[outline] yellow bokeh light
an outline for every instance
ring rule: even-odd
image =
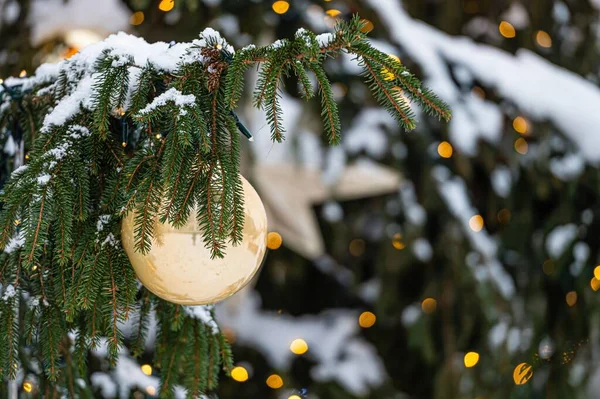
[[[340,11],[336,9],[329,9],[331,10],[327,10],[326,13],[328,16],[332,17],[332,18],[337,16],[341,14],[341,11]]]
[[[249,377],[248,372],[244,367],[238,366],[232,369],[230,374],[233,379],[238,382],[243,382],[247,381]]]
[[[576,292],[574,291],[570,291],[570,292],[566,294],[566,301],[569,307],[573,307],[577,302],[578,297]]]
[[[510,210],[506,208],[504,208],[499,211],[497,216],[498,220],[501,224],[508,224],[510,221],[512,215],[511,214]]]
[[[427,314],[430,314],[436,311],[437,307],[437,301],[433,298],[427,298],[422,301],[421,307],[423,312]]]
[[[554,264],[552,260],[550,259],[548,259],[543,263],[542,267],[543,271],[546,275],[551,275],[554,271]]]
[[[27,72],[24,68],[20,73],[19,76],[20,77],[22,78],[27,76]]]
[[[152,396],[156,395],[156,388],[153,386],[149,386],[146,388],[146,392],[150,395]]]
[[[349,247],[349,251],[352,256],[357,257],[361,256],[364,253],[366,245],[364,240],[360,239],[354,239],[350,242]]]
[[[302,339],[296,339],[290,343],[290,351],[297,355],[301,355],[307,352],[308,350],[308,344]]]
[[[437,150],[439,155],[443,158],[449,158],[451,157],[453,153],[453,149],[452,145],[448,142],[447,141],[443,141],[438,145]]]
[[[289,398],[287,399],[303,399],[299,396],[294,394],[294,395],[289,396]]]
[[[136,11],[138,12],[133,13],[130,18],[130,24],[136,26],[142,24],[145,18],[145,16],[143,12],[141,11]]]
[[[391,81],[395,79],[396,78],[394,74],[390,72],[387,68],[383,68],[381,69],[381,73],[384,77],[384,80],[389,81]],[[401,62],[400,58],[392,54],[388,54],[389,58],[390,58],[396,61],[401,64]]]
[[[542,30],[538,30],[536,34],[536,41],[541,47],[548,48],[552,46],[552,39],[550,35],[546,32]]]
[[[515,141],[514,146],[515,150],[520,154],[524,155],[527,154],[528,150],[528,145],[527,141],[523,138],[519,138]]]
[[[515,131],[521,134],[527,134],[529,125],[527,120],[523,117],[519,116],[513,119],[513,127]]]
[[[75,47],[70,47],[63,53],[63,57],[66,59],[68,59],[79,52],[79,48]]]
[[[159,4],[159,9],[164,12],[166,12],[170,11],[174,8],[175,4],[174,0],[162,0]]]
[[[399,233],[395,233],[392,239],[392,244],[396,250],[403,250],[405,247],[405,245],[402,240],[402,235]]]
[[[374,29],[374,25],[371,21],[367,19],[363,19],[361,22],[364,24],[362,28],[361,27],[361,32],[365,33],[369,33],[370,32]]]
[[[367,311],[362,313],[359,317],[359,325],[363,328],[369,328],[371,327],[375,324],[376,320],[376,315],[371,312]]]
[[[269,232],[267,238],[267,247],[271,250],[275,250],[281,247],[282,243],[282,237],[279,233],[275,232]]]
[[[600,288],[600,279],[599,281],[596,277],[592,277],[590,283],[590,285],[593,290],[594,291],[598,291]]]
[[[284,14],[289,10],[290,6],[290,4],[286,1],[284,1],[280,0],[273,3],[272,6],[273,11],[278,14]]]
[[[23,389],[24,391],[29,393],[30,392],[33,390],[33,384],[27,381],[23,383]]]
[[[516,35],[516,31],[513,25],[506,21],[501,21],[499,25],[499,31],[502,36],[506,38],[514,38]]]
[[[526,383],[530,380],[533,375],[532,366],[526,363],[522,363],[515,367],[513,374],[513,378],[516,385],[522,385]]]
[[[597,265],[594,270],[594,275],[596,278],[600,280],[600,265]]]
[[[152,373],[152,368],[149,364],[145,364],[141,366],[141,371],[146,375],[150,376]]]
[[[484,225],[484,220],[482,216],[480,215],[475,215],[471,217],[469,221],[469,225],[472,230],[476,232],[478,232],[482,230]]]
[[[464,361],[465,367],[470,368],[474,367],[479,361],[479,354],[476,352],[468,352],[464,357]]]
[[[283,380],[279,375],[275,374],[272,374],[267,378],[266,383],[270,388],[274,389],[278,389],[282,387],[284,383],[283,384]]]

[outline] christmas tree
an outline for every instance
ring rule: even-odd
[[[6,378],[15,379],[19,373],[36,379],[36,391],[45,396],[61,395],[80,397],[93,394],[86,374],[89,351],[104,351],[109,364],[116,365],[124,343],[122,324],[135,317],[128,343],[132,356],[141,356],[151,316],[158,321],[154,364],[160,371],[159,397],[171,397],[182,387],[191,398],[216,390],[221,368],[228,373],[233,369],[229,345],[216,326],[211,307],[188,307],[166,302],[139,285],[121,243],[121,218],[134,211],[135,252],[148,253],[159,238],[157,223],[166,223],[178,229],[194,217],[211,258],[224,257],[226,243],[236,246],[244,239],[244,196],[239,168],[239,133],[252,137],[234,112],[244,89],[244,72],[255,65],[261,65],[253,96],[255,106],[265,110],[273,142],[285,139],[280,96],[281,78],[294,74],[300,83],[302,96],[309,100],[314,94],[312,76],[320,94],[324,130],[331,144],[339,144],[341,125],[330,82],[322,66],[324,60],[348,53],[356,59],[376,100],[391,113],[402,128],[415,129],[415,120],[407,98],[422,105],[424,110],[448,121],[451,115],[446,106],[399,62],[373,47],[365,38],[365,22],[357,17],[337,23],[333,32],[318,35],[301,28],[291,37],[260,48],[251,44],[236,52],[214,29],[206,28],[193,43],[148,43],[123,33],[86,48],[62,63],[41,65],[32,76],[3,80],[1,126],[5,137],[16,146],[24,145],[27,162],[13,170],[3,188],[0,239],[2,274],[2,326],[0,351],[1,371]]]

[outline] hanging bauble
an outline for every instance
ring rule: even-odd
[[[242,177],[245,203],[244,207],[245,217],[242,242],[236,246],[230,244],[226,245],[224,258],[211,259],[210,252],[205,246],[202,237],[202,232],[195,217],[195,208],[184,227],[176,228],[167,223],[158,223],[155,229],[155,239],[149,252],[144,255],[134,249],[135,238],[134,229],[134,212],[124,219],[122,225],[122,244],[138,277],[145,287],[158,296],[170,302],[185,305],[198,305],[214,303],[225,299],[240,290],[253,278],[260,268],[267,248],[267,216],[261,200],[257,193],[247,180]]]

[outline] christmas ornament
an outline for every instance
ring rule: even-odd
[[[267,220],[266,213],[260,198],[248,181],[242,177],[245,201],[244,206],[245,219],[242,242],[236,246],[227,244],[224,257],[211,259],[210,252],[204,244],[200,227],[196,219],[194,210],[185,225],[178,229],[167,223],[159,223],[155,230],[155,240],[150,251],[145,255],[135,250],[134,215],[133,211],[122,223],[122,240],[123,246],[139,279],[154,294],[168,301],[185,305],[198,305],[214,303],[223,300],[237,292],[247,284],[260,269],[267,246]]]

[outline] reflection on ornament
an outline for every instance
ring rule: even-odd
[[[513,376],[514,381],[516,385],[522,385],[526,383],[530,380],[533,375],[532,366],[526,363],[521,363],[514,369]]]
[[[245,218],[242,241],[238,246],[226,245],[224,258],[211,259],[210,252],[204,245],[201,229],[195,217],[195,209],[191,214],[186,224],[180,228],[175,228],[167,223],[157,225],[155,229],[155,241],[147,254],[135,251],[134,218],[133,211],[122,223],[122,243],[139,279],[151,292],[168,301],[185,305],[197,305],[214,303],[225,299],[237,292],[249,282],[260,269],[267,246],[267,219],[265,210],[259,196],[251,185],[242,177],[244,196],[244,206]]]

